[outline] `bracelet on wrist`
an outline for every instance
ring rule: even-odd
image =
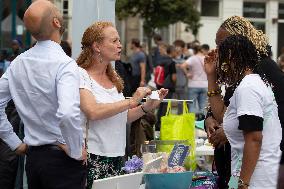
[[[142,110],[145,114],[149,113],[145,110],[143,105],[140,106]]]
[[[222,91],[219,87],[217,90],[212,90],[207,92],[207,96],[210,97],[212,97],[222,93]]]
[[[141,103],[142,99],[138,99],[134,97],[132,97],[132,98],[136,104],[137,105],[139,105]]]
[[[128,99],[128,109],[131,109],[131,99]]]
[[[129,99],[129,109],[136,107],[140,104],[141,101],[136,99],[136,98],[133,97]]]
[[[206,118],[210,117],[214,117],[213,114],[211,107],[208,107],[206,117],[205,115]]]
[[[238,186],[241,187],[249,187],[249,184],[244,182],[240,177],[238,181]]]

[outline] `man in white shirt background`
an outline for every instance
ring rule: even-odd
[[[13,150],[18,154],[27,154],[26,169],[29,189],[43,189],[47,188],[70,189],[83,189],[85,184],[86,170],[82,160],[86,160],[86,154],[83,146],[83,134],[80,125],[80,111],[79,106],[80,102],[79,89],[79,74],[77,65],[75,61],[66,55],[60,46],[61,36],[64,31],[62,16],[54,5],[48,1],[38,0],[31,5],[24,14],[24,22],[26,27],[38,42],[34,47],[18,56],[12,63],[0,80],[0,138]],[[23,143],[13,131],[5,113],[5,108],[7,104],[12,99],[25,126],[25,137]]]

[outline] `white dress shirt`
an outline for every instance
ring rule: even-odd
[[[80,124],[80,110],[79,105],[80,103],[79,88],[80,79],[77,65],[75,61],[66,55],[58,43],[49,40],[38,42],[34,47],[18,56],[12,63],[0,80],[0,136],[14,151],[22,142],[13,131],[12,125],[8,122],[5,112],[5,108],[8,102],[13,99],[17,110],[24,124],[25,132],[24,142],[30,146],[38,146],[48,144],[59,144],[57,143],[67,144],[70,157],[77,159],[81,157],[82,153],[83,137],[83,133]]]

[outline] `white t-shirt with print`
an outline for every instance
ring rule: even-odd
[[[127,111],[124,111],[113,116],[105,119],[97,120],[93,121],[89,120],[88,139],[88,152],[97,155],[110,157],[125,156],[126,138],[126,131],[127,115]],[[90,90],[95,97],[97,103],[111,103],[119,101],[126,99],[125,98],[122,93],[118,93],[116,86],[108,90],[100,85],[93,79],[89,76],[86,70],[80,68],[80,88]],[[87,119],[83,112],[81,112],[82,125],[84,132],[85,137],[86,135],[86,123]]]
[[[230,104],[227,109],[223,121],[223,125],[225,133],[231,145],[231,152],[232,160],[231,167],[232,173],[235,173],[237,165],[238,157],[243,157],[244,142],[243,131],[238,129],[239,123],[238,117],[244,115],[253,115],[264,118],[262,136],[263,134],[262,144],[259,158],[250,182],[250,189],[269,189],[276,188],[279,164],[281,154],[280,147],[280,143],[282,136],[282,132],[280,122],[278,116],[278,109],[271,87],[267,87],[258,74],[252,74],[245,76],[235,91],[230,100]]]

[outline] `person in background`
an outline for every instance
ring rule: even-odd
[[[0,80],[0,138],[17,154],[26,154],[26,171],[29,189],[50,188],[67,189],[83,189],[85,185],[86,168],[83,162],[86,158],[82,129],[80,126],[80,106],[79,85],[80,81],[78,67],[75,61],[66,55],[60,46],[61,37],[64,31],[63,22],[63,17],[57,8],[50,1],[42,0],[38,0],[30,5],[24,15],[24,23],[26,28],[38,42],[34,47],[19,55],[11,64]],[[15,133],[5,113],[5,108],[7,104],[11,99],[14,101],[16,108],[25,128],[25,137],[23,143]]]
[[[162,41],[162,39],[161,35],[157,34],[155,34],[153,38],[154,42],[156,45],[157,46],[153,48],[151,52],[152,54],[152,63],[153,67],[156,67],[158,63],[160,56],[159,50],[159,46]]]
[[[207,76],[204,70],[204,58],[205,58],[204,54],[203,54],[200,46],[195,46],[193,47],[195,54],[185,61],[181,66],[184,70],[184,71],[187,75],[188,79],[188,99],[194,101],[192,105],[189,108],[190,112],[192,112],[196,113],[196,116],[198,120],[204,119],[206,111],[205,108],[207,105],[207,89],[208,85]]]
[[[149,55],[147,53],[147,48],[145,43],[144,42],[141,46],[141,51],[145,54],[146,60],[146,69],[145,73],[146,71],[145,78],[145,83],[147,86],[150,80],[151,80],[151,76],[153,73],[153,65],[149,58]]]
[[[0,53],[0,78],[5,71],[6,71],[10,64],[10,61],[7,60],[8,55],[6,50],[1,50]]]
[[[131,49],[133,52],[132,57],[131,55],[130,61],[132,68],[132,92],[135,92],[138,87],[144,87],[146,83],[146,56],[144,52],[142,50],[140,45],[140,41],[137,39],[132,39],[131,42]]]
[[[23,52],[23,49],[21,48],[22,42],[17,39],[13,39],[15,40],[12,40],[11,44],[11,48],[9,52],[8,53],[8,61],[12,62],[17,56]]]
[[[0,184],[1,188],[6,189],[13,189],[15,188],[15,184],[17,172],[18,164],[18,157],[16,153],[12,151],[6,143],[1,139],[0,140]],[[20,119],[15,109],[15,107],[12,101],[10,101],[7,106],[6,110],[5,111],[8,116],[9,121],[13,127],[13,130],[18,136],[19,130]]]
[[[187,98],[187,93],[186,95],[187,89],[187,78],[185,73],[181,67],[180,69],[180,65],[185,62],[186,58],[185,53],[184,55],[185,43],[183,40],[175,40],[173,44],[175,48],[175,50],[176,56],[172,58],[176,64],[176,75],[177,77],[175,91],[173,95],[173,98],[181,100],[186,100]],[[183,108],[181,103],[179,103],[178,106],[178,113],[182,113],[182,110]]]
[[[72,50],[71,46],[68,41],[61,41],[60,45],[66,54],[67,56],[71,57],[72,55]]]
[[[131,80],[132,76],[131,69],[131,65],[128,63],[122,62],[121,60],[117,60],[116,62],[115,60],[115,70],[120,77],[123,81],[124,86],[123,90],[123,94],[125,97],[129,97],[132,96],[133,92],[132,91],[133,89],[131,88],[132,86]]]
[[[130,99],[125,99],[122,92],[124,87],[122,80],[115,71],[110,62],[120,60],[122,47],[118,33],[114,25],[110,22],[96,22],[85,30],[81,41],[82,47],[82,51],[78,57],[77,62],[80,67],[80,75],[81,79],[80,88],[80,106],[82,114],[82,125],[85,130],[89,156],[88,161],[88,166],[87,189],[92,188],[93,180],[105,178],[121,174],[123,158],[125,154],[126,138],[126,124],[134,121],[146,114],[153,109],[156,108],[167,94],[168,90],[164,89],[158,90],[159,94],[160,100],[148,100],[141,105],[139,105],[142,99],[146,96],[151,94],[151,90],[146,87],[139,87]]]
[[[186,44],[188,50],[187,55],[188,53],[188,57],[190,57],[194,55],[193,45],[194,44],[190,42]]]
[[[210,50],[210,48],[208,44],[204,44],[201,46],[201,50],[204,55],[207,56]]]
[[[282,54],[278,59],[278,64],[279,68],[283,71],[281,72],[284,72],[284,54]]]
[[[195,40],[193,41],[192,42],[192,47],[199,46],[201,46],[201,44],[199,40]]]
[[[167,99],[171,99],[175,91],[175,87],[176,81],[177,80],[175,63],[173,59],[175,56],[176,58],[176,51],[174,46],[168,46],[166,43],[162,42],[159,46],[159,51],[161,56],[160,58],[157,66],[162,66],[164,69],[164,77],[165,77],[163,85],[156,85],[157,89],[165,88],[169,90],[169,91],[166,97]],[[161,126],[161,117],[165,115],[166,111],[167,105],[166,103],[161,103],[157,112],[157,117],[156,130],[159,131]]]
[[[185,54],[185,53],[187,50],[185,43],[183,40],[178,39],[174,41],[173,44],[173,45],[175,48],[177,55],[176,59],[182,60],[186,60],[188,58]]]

